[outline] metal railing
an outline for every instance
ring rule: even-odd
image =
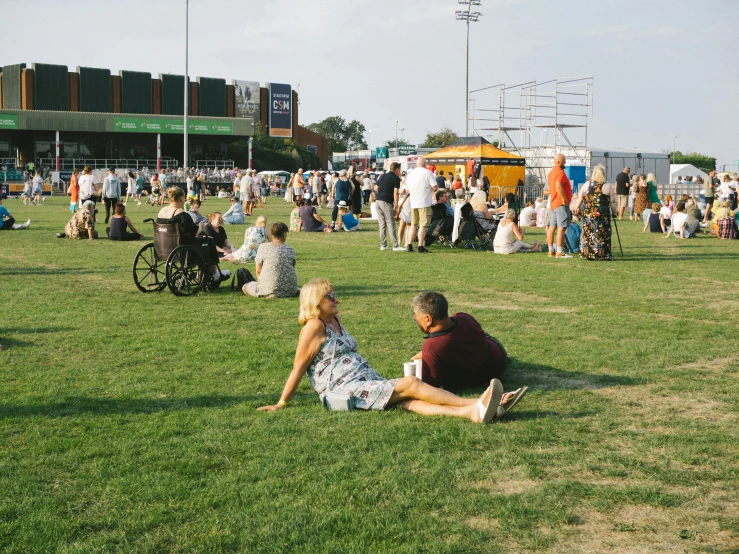
[[[684,194],[698,198],[703,194],[703,184],[687,183],[682,184],[657,184],[656,186],[658,195],[662,198],[669,194],[675,202]]]
[[[75,159],[68,159],[62,158],[60,161],[60,170],[66,170],[81,169],[86,166],[96,169],[113,167],[118,168],[134,169],[138,170],[143,168],[156,169],[157,163],[157,159],[117,159],[113,158],[107,159],[89,159],[85,158]],[[174,168],[178,167],[178,160],[171,158],[161,158],[161,166],[165,168]],[[41,158],[39,161],[40,165],[50,167],[56,167],[56,158]]]
[[[235,167],[233,160],[195,160],[195,166],[197,169],[204,168],[226,168],[230,169]]]
[[[543,196],[543,191],[544,187],[540,185],[528,185],[524,186],[491,186],[488,196],[488,201],[496,201],[498,207],[504,203],[506,194],[511,193],[516,195],[522,207],[527,201],[533,201],[537,198]]]

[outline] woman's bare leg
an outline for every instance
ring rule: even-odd
[[[470,399],[462,398],[442,389],[437,388],[427,384],[413,376],[400,378],[397,383],[394,391],[389,401],[390,406],[405,400],[419,400],[432,405],[440,406],[465,407],[476,404],[477,399]]]
[[[481,421],[477,407],[473,405],[461,407],[457,407],[431,404],[421,400],[404,400],[396,405],[400,408],[427,416],[432,416],[436,415],[443,416],[462,417],[476,422]],[[476,399],[474,402],[476,405]]]

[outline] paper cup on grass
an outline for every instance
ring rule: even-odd
[[[422,359],[418,359],[414,361],[415,363],[415,374],[418,379],[422,379]]]
[[[416,374],[416,364],[413,362],[406,362],[408,363],[404,363],[404,376],[406,377],[411,376],[415,376]]]

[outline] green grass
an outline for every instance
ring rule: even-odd
[[[0,362],[0,550],[4,552],[408,552],[739,552],[739,513],[737,506],[739,375],[737,276],[739,244],[704,237],[683,242],[641,233],[641,226],[625,220],[620,227],[626,260],[608,263],[548,259],[545,254],[502,255],[434,247],[428,256],[380,251],[375,223],[362,223],[365,233],[290,234],[287,241],[297,249],[299,282],[324,275],[335,284],[345,326],[358,340],[361,353],[386,377],[402,376],[402,363],[420,349],[423,340],[412,319],[411,300],[421,288],[443,290],[453,311],[468,311],[505,344],[515,363],[504,380],[507,390],[528,383],[531,392],[506,421],[488,427],[454,419],[426,418],[398,410],[376,413],[331,413],[323,410],[305,379],[288,411],[262,414],[254,408],[277,400],[290,369],[299,330],[297,299],[258,300],[224,290],[188,298],[137,292],[131,278],[131,262],[141,244],[60,240],[54,237],[68,219],[67,200],[54,197],[38,208],[4,201],[20,222],[32,218],[30,230],[0,233],[0,299],[3,309]],[[290,207],[277,198],[264,211],[271,222],[288,219]],[[130,205],[129,215],[136,224],[156,210]],[[246,225],[228,228],[233,242],[240,246]],[[226,210],[226,200],[208,200],[203,211]]]

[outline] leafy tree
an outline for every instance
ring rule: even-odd
[[[305,170],[321,168],[321,161],[316,154],[308,152],[306,148],[290,138],[286,139],[269,137],[261,123],[255,127],[255,135],[253,139],[253,165],[258,171],[265,170],[282,170],[294,172],[301,168]],[[248,167],[248,140],[241,140],[228,145],[228,154],[238,167]]]
[[[671,163],[676,164],[690,164],[707,173],[708,171],[716,169],[716,158],[695,152],[683,153],[677,150],[674,154],[670,152]]]
[[[418,146],[422,148],[432,148],[441,149],[453,143],[459,138],[458,135],[447,127],[444,127],[435,133],[427,132],[424,142]]]
[[[348,122],[343,118],[339,116],[331,116],[317,123],[313,123],[307,126],[308,129],[326,138],[328,142],[328,152],[330,157],[335,152],[344,152],[350,150],[360,150],[367,149],[367,144],[364,139],[366,129],[364,125],[356,120]]]
[[[386,141],[384,145],[388,147],[389,148],[396,148],[401,145],[409,145],[411,144],[407,141],[403,139],[399,139],[397,140],[394,139]]]

